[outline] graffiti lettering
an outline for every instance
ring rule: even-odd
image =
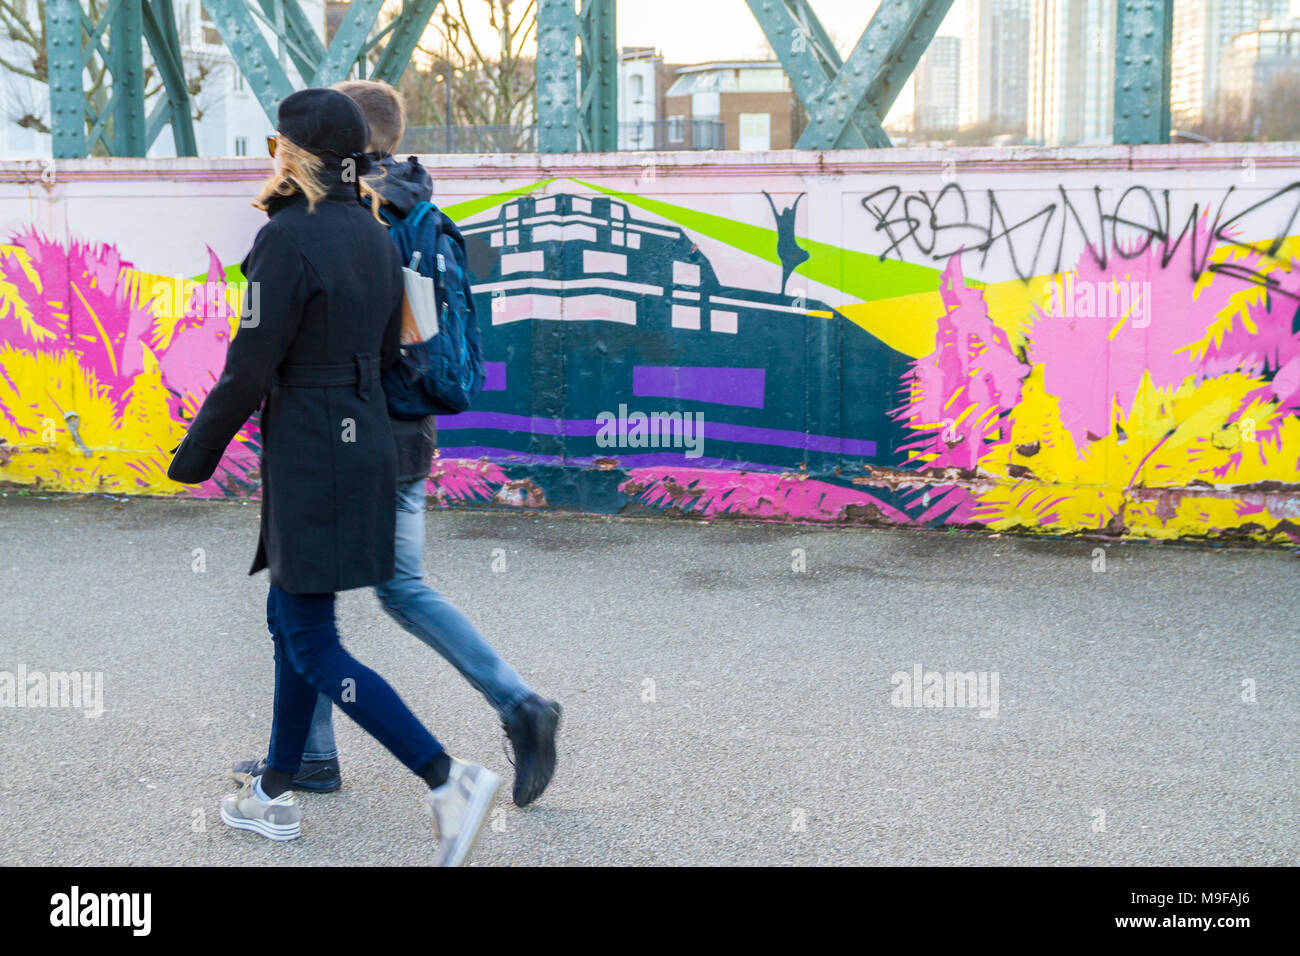
[[[1057,198],[1020,219],[1008,221],[993,188],[969,195],[959,184],[950,181],[937,192],[907,191],[893,184],[866,195],[860,203],[889,242],[878,258],[906,260],[909,253],[940,263],[964,253],[977,253],[982,268],[996,250],[1005,255],[1016,275],[1024,282],[1037,275],[1058,273],[1074,265],[1066,256],[1082,251],[1100,268],[1106,268],[1111,256],[1131,260],[1157,249],[1162,269],[1168,267],[1186,240],[1189,272],[1194,282],[1207,272],[1226,274],[1241,282],[1260,285],[1286,296],[1297,297],[1268,273],[1300,212],[1300,182],[1292,183],[1235,212],[1231,207],[1240,200],[1236,186],[1229,186],[1214,203],[1193,202],[1180,228],[1171,203],[1171,191],[1130,185],[1108,206],[1103,188],[1095,186],[1085,212],[1062,186],[1058,186]],[[1210,262],[1211,252],[1221,245],[1243,252],[1253,252],[1264,260],[1254,266],[1228,261]],[[1211,241],[1198,243],[1197,221],[1209,218],[1213,206]],[[1245,234],[1270,236],[1250,243],[1239,239]]]

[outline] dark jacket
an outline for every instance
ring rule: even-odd
[[[432,180],[430,175],[414,156],[400,163],[389,154],[370,154],[380,173],[371,182],[384,200],[384,209],[392,215],[403,218],[420,202],[431,200]],[[436,444],[436,421],[434,415],[418,421],[391,419],[397,455],[397,479],[400,484],[428,477]]]
[[[338,167],[327,164],[324,181],[333,185],[312,213],[302,195],[276,201],[241,268],[259,307],[231,341],[222,375],[209,392],[167,472],[177,482],[199,483],[212,476],[228,443],[260,404],[262,500],[260,540],[250,574],[269,566],[271,583],[293,593],[321,593],[380,584],[393,576],[395,519],[395,453],[379,371],[396,361],[400,333],[402,290],[399,256],[385,229],[358,201],[355,183],[340,181]]]

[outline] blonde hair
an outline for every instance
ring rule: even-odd
[[[389,84],[370,80],[348,80],[334,84],[331,88],[340,92],[352,99],[361,110],[369,126],[371,137],[367,150],[372,152],[393,153],[398,147],[405,131],[405,102],[401,92]]]
[[[328,189],[321,179],[324,164],[320,157],[301,147],[282,134],[278,134],[276,152],[281,166],[263,184],[253,205],[257,209],[266,210],[268,201],[276,197],[288,197],[300,192],[308,200],[308,211],[312,212],[318,202],[326,196]],[[382,200],[372,185],[360,177],[358,181],[361,195],[370,199],[371,212],[376,220],[382,222],[379,210]]]

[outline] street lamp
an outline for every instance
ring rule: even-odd
[[[444,84],[445,96],[445,121],[447,152],[455,152],[454,139],[454,133],[452,125],[452,103],[451,78],[462,76],[462,70],[454,69],[449,64],[445,64],[435,77],[435,82]]]

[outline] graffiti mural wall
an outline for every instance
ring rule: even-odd
[[[474,411],[443,419],[429,490],[439,503],[911,525],[1163,537],[1232,536],[1300,543],[1300,150],[1272,144],[1065,150],[475,157],[432,158],[437,201],[464,228],[488,364],[487,387]],[[0,163],[0,481],[45,490],[242,497],[258,492],[258,429],[251,421],[212,481],[197,490],[170,483],[165,473],[171,450],[220,370],[246,291],[237,267],[263,217],[248,203],[267,167],[256,160],[95,161],[41,167]]]

